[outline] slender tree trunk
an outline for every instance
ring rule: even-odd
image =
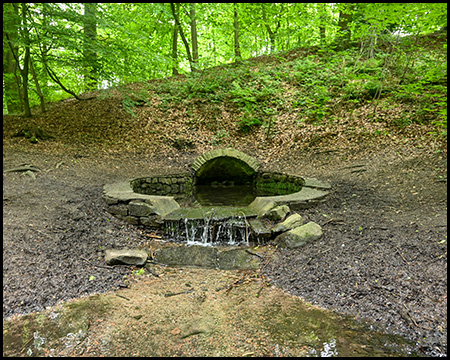
[[[325,26],[320,26],[319,28],[320,38],[320,42],[323,46],[325,43]]]
[[[198,71],[198,61],[199,59],[198,48],[197,29],[196,24],[195,3],[190,3],[190,12],[191,28],[191,32],[192,54],[192,67],[193,71]]]
[[[317,4],[320,15],[319,22],[320,45],[326,45],[326,17],[325,13],[327,5],[328,4]]]
[[[237,5],[238,4],[234,3],[234,42],[235,62],[239,63],[240,61],[241,63],[242,59],[239,41],[239,23]]]
[[[176,24],[178,27],[180,35],[185,46],[188,59],[191,69],[191,71],[195,71],[193,65],[192,57],[191,54],[188,42],[187,41],[180,23],[177,11],[176,11],[174,3],[170,3],[171,8]]]
[[[275,30],[272,30],[268,21],[267,18],[265,7],[265,3],[262,3],[261,5],[263,21],[269,36],[270,46],[269,52],[271,53],[276,50],[275,49],[276,34],[281,25],[279,19]]]
[[[43,92],[41,90],[38,79],[36,73],[34,69],[33,63],[31,57],[30,59],[30,70],[36,87],[36,91],[39,97],[40,101],[41,112],[43,113],[46,112],[45,104],[45,100]]]
[[[43,65],[37,70],[40,80],[41,88],[44,98],[45,99],[49,99],[50,93],[49,86],[48,86],[50,79]],[[51,19],[49,21],[49,3],[42,3],[43,28],[47,28]],[[47,54],[49,50],[49,45],[48,40],[44,37],[41,41],[41,47],[42,49],[41,56],[44,60],[43,59],[43,63],[47,61]]]
[[[286,40],[286,50],[290,50],[291,49],[290,44],[290,33],[291,33],[289,21],[286,17],[286,28],[287,30],[286,35],[287,33]]]
[[[85,71],[85,87],[87,91],[96,89],[98,84],[98,63],[97,54],[95,50],[97,38],[97,3],[84,3],[84,47],[83,52],[85,64],[84,63]]]
[[[178,40],[178,27],[177,23],[175,23],[173,33],[172,52],[172,57],[173,61],[172,72],[173,75],[177,75],[179,74],[178,67],[178,46],[177,48]],[[178,7],[177,11],[179,12],[179,3],[177,3],[177,7]]]
[[[26,3],[22,3],[23,38],[24,42],[25,50],[24,63],[22,71],[22,87],[24,106],[24,117],[31,117],[31,111],[29,102],[28,85],[29,64],[30,60],[30,44],[29,33],[27,28],[27,24],[26,15],[28,11],[27,5]]]

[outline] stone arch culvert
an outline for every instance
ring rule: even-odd
[[[111,214],[129,223],[163,230],[172,240],[194,244],[210,245],[219,244],[236,245],[254,243],[265,243],[274,239],[281,246],[295,247],[305,243],[292,240],[298,228],[310,224],[303,224],[302,216],[294,212],[310,207],[326,198],[331,188],[330,184],[311,178],[305,178],[299,175],[276,172],[261,171],[258,161],[245,153],[232,149],[218,149],[203,154],[196,158],[192,164],[190,172],[168,175],[154,175],[136,178],[120,183],[104,185],[103,197]]]

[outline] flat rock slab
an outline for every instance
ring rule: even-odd
[[[259,269],[260,263],[256,256],[249,253],[244,249],[233,249],[231,250],[223,251],[219,252],[218,263],[218,268],[221,270],[247,269]]]
[[[246,207],[207,206],[203,207],[179,208],[164,216],[164,220],[175,221],[186,219],[193,220],[201,220],[205,219],[216,220],[222,220],[237,217],[256,217],[257,213],[252,208]]]
[[[108,265],[135,265],[140,266],[144,265],[147,260],[148,255],[146,251],[142,250],[138,250],[128,249],[118,250],[112,249],[105,251],[105,260]]]
[[[258,269],[260,265],[259,259],[256,256],[249,253],[244,249],[217,250],[217,248],[198,245],[184,246],[163,248],[154,254],[154,260],[159,263],[170,266],[190,266],[204,268],[213,268],[222,270],[243,269]]]
[[[189,266],[211,268],[217,268],[217,263],[218,251],[216,248],[197,245],[189,246],[170,247],[161,249],[154,254],[154,260],[159,263],[170,266]]]
[[[270,231],[271,223],[266,219],[249,219],[248,222],[251,228],[253,234],[258,238],[270,238],[271,234],[271,229]]]

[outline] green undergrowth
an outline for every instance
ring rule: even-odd
[[[372,103],[374,111],[368,117],[367,121],[381,121],[376,115],[378,110],[392,109],[404,105],[406,111],[395,113],[388,119],[383,119],[388,125],[401,128],[413,124],[433,124],[435,135],[446,137],[447,121],[446,103],[447,77],[446,34],[444,39],[430,38],[435,46],[429,48],[416,45],[415,38],[380,38],[378,45],[366,46],[362,45],[342,51],[322,49],[292,58],[279,54],[269,63],[262,65],[255,61],[251,61],[208,69],[198,73],[148,84],[147,90],[133,96],[124,96],[123,106],[130,111],[146,102],[145,93],[154,93],[160,101],[158,107],[163,110],[178,106],[186,106],[194,103],[208,107],[209,116],[200,119],[198,114],[188,112],[190,125],[202,122],[218,132],[215,141],[219,142],[227,133],[215,126],[220,107],[224,105],[238,110],[237,124],[239,131],[245,134],[258,127],[264,127],[268,139],[273,135],[273,126],[279,115],[296,111],[298,123],[320,124],[333,122],[340,109],[353,109]]]

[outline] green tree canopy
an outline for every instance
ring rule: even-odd
[[[100,3],[95,5],[87,3],[3,3],[3,102],[4,113],[24,112],[28,117],[27,107],[71,96],[84,100],[83,92],[128,83],[169,76],[173,73],[189,73],[193,61],[198,70],[264,54],[288,51],[297,47],[311,46],[334,47],[344,40],[355,43],[368,36],[426,34],[447,28],[447,5],[443,3],[344,3],[217,3],[177,3],[177,21],[170,3]],[[238,57],[235,49],[238,42],[239,46]]]

